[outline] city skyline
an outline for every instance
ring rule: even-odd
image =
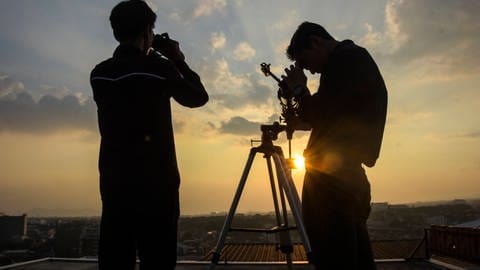
[[[280,112],[275,82],[260,72],[260,62],[272,63],[272,72],[279,75],[290,62],[285,56],[285,49],[293,32],[302,21],[321,23],[337,40],[350,39],[369,50],[379,66],[389,91],[389,106],[382,149],[376,167],[366,169],[372,188],[372,201],[396,203],[459,199],[480,197],[480,153],[479,87],[480,83],[480,20],[477,15],[480,10],[480,2],[472,0],[446,1],[333,1],[245,1],[207,0],[182,2],[170,1],[147,1],[157,14],[155,33],[169,32],[171,38],[178,40],[190,66],[199,73],[212,99],[205,107],[189,110],[181,107],[172,100],[177,156],[182,181],[180,189],[182,214],[189,215],[228,211],[250,148],[250,139],[260,139],[260,124],[270,124],[277,119]],[[36,209],[100,209],[97,166],[99,137],[96,119],[96,110],[89,83],[89,74],[94,65],[110,56],[116,46],[108,20],[109,11],[119,1],[7,1],[0,1],[0,125],[0,212],[14,215]],[[272,202],[263,161],[259,157],[255,162],[239,207],[240,212],[271,212]],[[295,132],[292,143],[294,156],[301,155],[308,139],[308,132]],[[301,192],[304,170],[298,168],[293,174],[297,190]],[[309,75],[309,89],[315,93],[319,75]],[[277,143],[287,150],[285,134],[281,134]]]

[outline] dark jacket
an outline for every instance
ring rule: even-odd
[[[346,162],[359,165],[363,163],[369,167],[374,166],[380,151],[386,118],[387,104],[387,90],[382,77],[375,62],[365,49],[356,45],[351,40],[346,40],[339,43],[329,57],[321,76],[319,90],[311,96],[306,96],[302,99],[300,107],[300,117],[312,126],[311,134],[305,154],[307,160],[316,161],[321,160],[328,152],[340,155]]]
[[[147,197],[149,193],[178,189],[180,180],[177,166],[171,113],[170,98],[173,97],[179,104],[189,107],[198,107],[204,105],[209,99],[198,75],[183,62],[175,64],[155,53],[146,56],[137,48],[121,45],[114,52],[113,57],[102,62],[93,69],[90,79],[95,101],[98,108],[98,121],[101,139],[99,163],[100,179],[102,199],[121,199],[127,194],[140,194]]]

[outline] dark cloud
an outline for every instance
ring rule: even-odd
[[[24,87],[23,83],[14,80],[7,76],[4,76],[0,75],[0,97],[7,95],[11,93],[15,93],[23,90],[25,88]]]
[[[260,134],[261,130],[260,126],[265,124],[269,125],[275,122],[279,122],[279,115],[275,114],[269,116],[266,122],[257,122],[251,121],[245,118],[240,116],[236,116],[231,118],[227,121],[222,121],[220,126],[218,129],[220,133],[225,133],[239,135],[247,135]],[[208,125],[213,128],[217,129],[213,123],[209,122],[208,121]]]
[[[96,114],[96,106],[91,97],[84,102],[80,102],[76,96],[72,95],[67,95],[61,98],[50,95],[46,95],[35,101],[30,93],[24,91],[17,94],[10,94],[0,98],[0,131],[9,131],[29,133],[49,133],[61,130],[69,130],[73,129],[84,130],[97,131]]]
[[[276,114],[272,114],[268,119],[268,123],[272,123],[278,121],[276,122],[280,122],[280,115]]]
[[[250,121],[242,117],[236,116],[225,122],[221,122],[221,126],[220,126],[219,130],[221,133],[225,133],[239,135],[249,135],[258,134],[260,131],[260,123]]]

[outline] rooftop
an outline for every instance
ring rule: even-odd
[[[424,241],[420,240],[403,240],[399,241],[372,241],[372,246],[378,270],[455,270],[480,270],[480,264],[445,256],[433,255],[428,258]],[[219,263],[215,268],[219,270],[244,270],[248,269],[259,270],[288,269],[284,254],[277,250],[275,244],[255,243],[257,244],[239,244],[227,243],[223,248]],[[0,266],[0,270],[97,270],[97,260],[84,258],[61,258],[50,257],[42,259],[4,266]],[[178,260],[176,270],[198,270],[209,269],[211,261],[211,255],[208,255],[203,258],[196,260]],[[294,244],[294,250],[292,254],[293,265],[293,269],[304,270],[314,270],[314,267],[308,264],[302,244]]]
[[[371,241],[375,261],[379,270],[426,270],[430,269],[457,270],[480,270],[480,228],[464,228],[444,226],[432,226],[427,230],[424,239]],[[271,270],[276,269],[288,269],[284,254],[278,250],[276,243],[225,243],[216,269],[238,270],[243,269]],[[98,269],[96,259],[80,258],[66,258],[48,257],[42,259],[1,266],[0,270],[94,270]],[[182,260],[188,257],[180,257],[176,270],[192,270],[209,269],[212,258],[211,253],[203,257],[198,257],[194,260]],[[304,249],[302,244],[296,243],[293,247],[292,259],[295,269],[314,270],[313,266],[308,264]]]
[[[98,270],[96,259],[76,259],[54,258],[44,258],[44,259],[0,267],[0,270],[64,270]],[[376,260],[377,270],[469,270],[480,269],[480,266],[474,266],[460,267],[434,259],[415,260],[395,259],[389,260]],[[214,269],[223,270],[245,270],[249,269],[264,270],[272,270],[289,269],[285,262],[230,262],[226,264],[220,263]],[[176,270],[204,270],[209,269],[210,262],[206,261],[178,261]],[[314,270],[313,266],[309,265],[304,261],[295,261],[293,265],[293,269],[304,270]]]

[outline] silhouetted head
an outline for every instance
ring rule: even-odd
[[[298,26],[298,27],[291,39],[289,46],[287,47],[286,54],[289,59],[293,61],[302,68],[309,70],[312,74],[318,72],[320,74],[331,50],[337,42],[321,25],[309,22],[304,22]]]
[[[149,40],[153,38],[153,29],[156,19],[156,15],[146,2],[141,0],[129,0],[125,1],[122,1],[113,8],[110,15],[110,21],[115,39],[121,43],[129,42],[144,38]],[[151,47],[151,40],[150,45]]]

